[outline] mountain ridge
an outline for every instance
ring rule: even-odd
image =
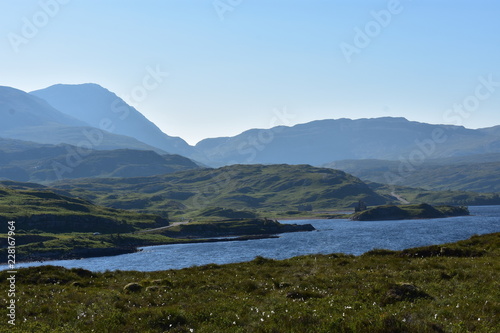
[[[468,129],[462,126],[446,125],[436,125],[411,121],[401,117],[382,117],[378,118],[346,119],[347,118],[319,120],[287,127],[281,126],[269,129],[252,129],[232,137],[206,139],[197,143],[198,154],[190,157],[212,166],[219,166],[238,163],[276,164],[280,163],[322,165],[335,160],[354,159],[378,159],[397,160],[402,156],[420,150],[425,159],[430,158],[445,157],[483,153],[500,152],[500,137],[494,127],[478,130]]]
[[[129,105],[114,93],[103,87],[94,83],[72,85],[58,84],[43,89],[30,92],[29,94],[42,98],[57,109],[64,113],[83,120],[92,126],[98,128],[105,126],[113,133],[134,137],[140,141],[163,150],[172,154],[190,155],[192,148],[184,140],[178,137],[171,137],[164,133],[152,122],[141,113],[133,107]]]
[[[146,144],[134,138],[115,134],[99,128],[92,127],[84,121],[77,119],[58,110],[42,99],[18,89],[1,86],[0,91],[0,115],[3,119],[0,123],[0,137],[35,142],[41,144],[58,144],[65,143],[80,147],[85,150],[90,149],[102,150],[122,148],[127,148],[147,150],[153,150],[164,154],[163,150]]]

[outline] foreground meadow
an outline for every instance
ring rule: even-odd
[[[304,256],[280,261],[258,257],[251,262],[225,265],[209,265],[176,270],[152,272],[120,271],[96,273],[80,269],[68,269],[50,266],[20,269],[16,275],[16,326],[8,325],[7,308],[2,306],[0,332],[316,332],[500,332],[500,266],[499,255],[500,233],[473,237],[457,243],[398,251],[374,250],[361,256],[337,254]],[[6,287],[0,298],[3,304],[9,303]],[[6,281],[9,276],[8,272],[0,272],[1,281]]]

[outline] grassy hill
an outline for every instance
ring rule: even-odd
[[[374,183],[366,184],[359,179],[341,171],[304,165],[234,165],[222,168],[193,170],[158,176],[122,179],[84,179],[64,181],[53,184],[55,188],[80,196],[104,206],[156,213],[167,211],[174,217],[198,217],[202,214],[211,215],[205,209],[215,207],[228,209],[257,211],[277,214],[272,216],[282,216],[303,211],[324,211],[351,208],[355,206],[359,200],[365,201],[369,206],[386,204],[399,202],[393,192],[413,203],[464,205],[500,204],[500,198],[493,194],[483,194],[452,191],[431,191],[406,187],[394,187]]]
[[[429,160],[424,164],[416,167],[405,165],[398,161],[376,160],[349,160],[333,162],[324,166],[345,171],[367,181],[382,183],[391,183],[395,185],[424,188],[430,190],[447,191],[445,190],[487,192],[500,192],[500,158],[500,154],[486,154],[482,155]]]
[[[377,333],[394,332],[498,332],[500,328],[499,306],[500,292],[500,234],[496,233],[450,244],[436,245],[400,251],[374,250],[360,256],[337,254],[303,256],[280,261],[257,257],[251,262],[225,265],[208,265],[177,270],[151,272],[123,271],[96,273],[81,269],[68,269],[50,266],[19,269],[15,279],[19,299],[16,310],[16,327],[9,327],[9,332],[212,332],[288,332],[292,333],[369,332]],[[0,307],[0,317],[7,318],[7,306]],[[0,302],[8,304],[7,293],[1,293]],[[0,279],[4,281],[10,276],[7,272],[0,272]]]
[[[9,182],[8,184],[18,189],[0,187],[0,232],[6,236],[9,221],[15,221],[16,261],[25,261],[59,259],[69,259],[100,256],[106,256],[134,252],[141,246],[189,242],[204,242],[206,238],[220,236],[253,236],[266,237],[272,234],[300,231],[310,231],[315,229],[310,225],[296,225],[284,224],[263,218],[258,218],[254,213],[212,208],[206,211],[208,218],[200,216],[193,223],[170,226],[164,210],[161,216],[98,206],[83,199],[52,192],[40,185]],[[7,237],[0,239],[0,264],[7,261]]]
[[[2,226],[2,232],[6,232],[5,222],[12,220],[16,221],[18,230],[30,231],[39,231],[55,233],[80,232],[93,232],[112,233],[125,232],[168,225],[168,220],[152,214],[141,214],[134,212],[103,207],[95,205],[86,200],[62,195],[43,189],[33,189],[17,190],[1,187],[0,192],[0,222]]]
[[[161,176],[121,179],[87,179],[66,181],[55,183],[54,187],[86,198],[104,206],[153,212],[168,210],[175,214],[181,214],[213,207],[270,211],[296,211],[300,208],[318,210],[351,207],[362,199],[370,205],[386,204],[387,199],[377,194],[357,178],[340,171],[303,165],[235,165],[217,169],[205,169],[179,172]]]
[[[404,186],[393,186],[379,183],[367,182],[368,185],[377,193],[385,197],[393,203],[411,203],[415,204],[426,203],[430,203],[434,205],[462,205],[466,206],[483,205],[500,205],[500,196],[496,193],[485,193],[458,191],[439,191],[427,190],[420,188],[415,188]]]

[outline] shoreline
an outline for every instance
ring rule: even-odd
[[[243,241],[265,239],[279,238],[279,236],[275,234],[269,234],[265,235],[259,235],[237,236],[232,237],[230,236],[218,238],[196,239],[184,239],[177,241],[155,244],[147,244],[128,247],[115,247],[96,249],[83,249],[86,251],[79,254],[73,253],[69,253],[67,257],[54,258],[41,256],[38,258],[16,261],[17,264],[36,263],[36,262],[41,263],[68,260],[76,260],[103,257],[109,257],[140,252],[146,247],[155,246],[174,245],[185,244],[208,243],[222,242]],[[8,267],[7,263],[0,262],[0,271],[4,270],[1,267],[2,266]]]

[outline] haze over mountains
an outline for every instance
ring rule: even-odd
[[[199,168],[198,164],[189,159],[179,155],[166,154],[162,155],[150,150],[138,150],[126,149],[85,151],[84,156],[79,153],[79,147],[66,144],[54,145],[38,144],[17,140],[0,138],[0,179],[5,178],[13,181],[46,183],[63,179],[105,177],[138,177],[149,176]]]
[[[134,108],[130,106],[115,94],[100,86],[95,84],[67,85],[58,84],[44,89],[31,92],[30,94],[44,99],[57,109],[64,113],[84,121],[94,127],[108,130],[113,133],[129,136],[147,144],[161,149],[166,152],[173,154],[190,155],[192,149],[183,139],[169,136],[162,132],[155,124],[150,121]]]
[[[0,87],[0,137],[49,144],[56,144],[65,143],[97,150],[104,150],[125,148],[147,150],[153,150],[164,153],[161,149],[146,144],[132,137],[114,134],[91,126],[84,121],[63,113],[53,107],[49,103],[42,99],[22,91],[8,87]]]
[[[203,140],[195,146],[188,145],[184,140],[166,134],[134,108],[128,105],[115,94],[96,84],[66,85],[59,84],[29,93],[8,87],[0,87],[0,132],[2,156],[0,177],[45,182],[60,179],[54,171],[54,162],[67,166],[72,158],[80,161],[77,167],[71,167],[71,176],[68,171],[62,178],[138,176],[147,176],[198,167],[202,163],[211,167],[217,167],[235,164],[305,164],[321,166],[337,161],[375,159],[389,161],[392,167],[384,166],[383,170],[395,170],[402,162],[417,166],[439,158],[466,158],[480,154],[491,154],[500,153],[500,126],[476,130],[450,125],[435,125],[410,121],[404,118],[344,119],[320,120],[288,127],[280,126],[269,129],[251,129],[233,137],[211,138]],[[364,179],[381,181],[380,175],[373,175],[377,170],[365,171],[374,164],[350,168],[352,162],[343,169]],[[89,149],[105,151],[122,149],[113,153],[88,153]],[[478,190],[476,185],[461,188],[457,186],[448,188]],[[417,181],[409,181],[402,185],[423,186]],[[448,185],[437,182],[435,187],[446,190]],[[142,154],[141,150],[153,150],[156,154],[152,155]],[[106,165],[105,170],[97,170],[97,165]],[[21,142],[6,139],[17,139],[36,143]],[[174,158],[166,153],[183,155]],[[488,170],[497,166],[488,164]],[[333,164],[339,168],[343,164]]]
[[[231,138],[206,139],[197,144],[196,148],[205,155],[195,156],[200,160],[211,165],[222,165],[230,163],[259,163],[270,164],[279,163],[320,165],[337,160],[352,159],[380,159],[397,160],[401,157],[409,158],[412,151],[421,151],[418,155],[424,155],[424,159],[432,158],[471,155],[483,153],[500,152],[500,136],[497,128],[473,130],[457,126],[428,124],[409,121],[403,118],[385,118],[351,120],[347,119],[329,120],[321,120],[289,127],[278,127],[268,130],[250,130]]]

